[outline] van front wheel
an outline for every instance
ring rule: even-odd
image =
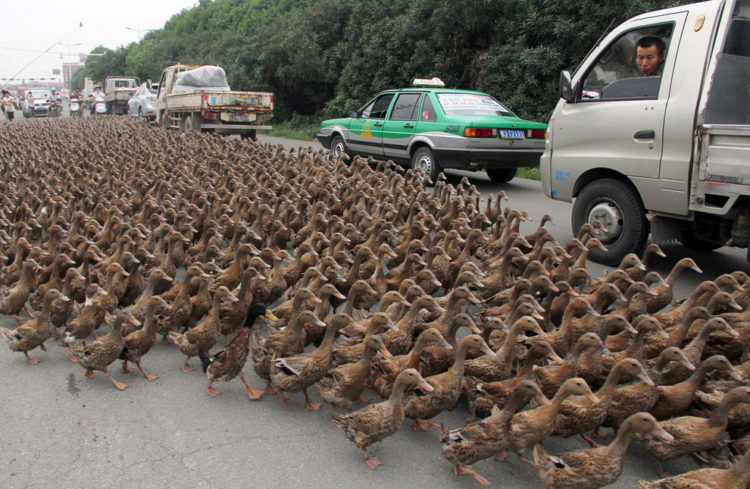
[[[649,234],[649,226],[643,205],[639,197],[631,187],[622,181],[614,179],[602,179],[590,183],[581,190],[573,206],[572,218],[573,232],[577,232],[583,224],[596,222],[601,225],[600,232],[597,236],[608,250],[606,252],[596,248],[592,249],[589,256],[593,261],[614,266],[618,265],[624,256],[630,253],[641,253]]]

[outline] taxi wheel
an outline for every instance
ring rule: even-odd
[[[429,147],[420,147],[414,154],[412,160],[412,170],[422,170],[427,177],[432,181],[432,185],[437,182],[437,178],[441,171],[440,166]]]
[[[342,137],[337,135],[332,138],[330,149],[333,154],[335,158],[338,158],[341,154],[346,153],[347,149],[344,141]]]
[[[619,264],[623,257],[629,253],[638,253],[642,251],[650,231],[644,208],[640,198],[630,185],[620,180],[604,178],[590,183],[581,190],[573,205],[572,218],[573,230],[575,234],[585,222],[599,222],[602,227],[597,236],[608,251],[595,248],[590,251],[589,258],[598,263],[615,266]]]
[[[492,182],[497,183],[506,183],[512,180],[516,176],[517,170],[516,168],[500,169],[491,169],[487,168],[486,171],[488,176]]]

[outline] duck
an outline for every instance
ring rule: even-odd
[[[333,342],[338,331],[352,321],[351,315],[340,311],[328,320],[324,336],[319,347],[312,352],[272,359],[270,378],[273,386],[278,388],[282,393],[282,401],[285,405],[291,398],[286,392],[297,392],[302,391],[305,397],[305,403],[307,411],[318,411],[323,404],[311,402],[307,393],[307,388],[313,385],[326,375],[333,365]]]
[[[30,358],[28,352],[38,347],[45,351],[44,342],[57,332],[51,322],[51,309],[53,301],[57,299],[67,299],[58,289],[50,289],[44,294],[42,309],[38,315],[25,322],[12,331],[6,328],[0,327],[0,331],[6,339],[9,347],[11,351],[23,352],[29,364],[35,365],[39,363],[39,358]]]
[[[465,327],[475,334],[481,334],[482,332],[478,327],[470,315],[466,313],[457,313],[452,319],[447,330],[436,328],[451,346],[450,348],[434,345],[427,347],[422,354],[423,369],[419,372],[424,376],[431,376],[446,371],[453,363],[455,359],[455,349],[459,343],[456,336],[459,329]],[[434,323],[424,323],[425,327]],[[480,355],[479,350],[473,350]]]
[[[357,362],[340,365],[329,372],[329,376],[324,377],[315,384],[322,399],[332,405],[351,411],[354,401],[365,403],[369,400],[361,396],[367,382],[371,363],[378,351],[386,361],[392,358],[379,335],[369,335],[364,341],[364,351],[362,356]]]
[[[487,345],[480,335],[474,334],[465,337],[458,343],[454,363],[448,371],[425,378],[426,382],[433,386],[434,390],[427,394],[410,398],[404,407],[405,415],[414,419],[413,429],[425,432],[431,426],[440,429],[433,421],[424,421],[435,416],[444,410],[453,408],[461,394],[464,371],[464,363],[467,351],[473,348],[478,349],[490,358],[494,358],[496,354]]]
[[[16,315],[24,308],[27,300],[33,291],[37,284],[37,273],[41,268],[39,264],[33,259],[28,259],[23,262],[22,272],[20,279],[11,287],[0,301],[0,313],[8,315]]]
[[[95,296],[87,299],[78,316],[68,322],[64,334],[64,343],[77,343],[85,345],[86,340],[105,320],[107,314],[111,313],[115,310],[117,303],[116,299],[105,290],[99,288]]]
[[[595,393],[600,402],[594,404],[589,398],[582,396],[571,398],[564,401],[556,419],[553,435],[567,438],[578,434],[593,447],[598,446],[585,433],[598,430],[605,420],[617,385],[624,381],[629,381],[636,378],[647,382],[651,380],[642,364],[633,358],[626,358],[617,362],[610,371],[603,385]]]
[[[707,374],[716,371],[729,374],[734,380],[742,381],[742,377],[736,372],[728,360],[722,355],[714,355],[702,361],[688,379],[673,385],[662,385],[657,387],[658,397],[657,402],[650,411],[657,419],[663,420],[683,413],[695,400],[696,392],[704,380]]]
[[[682,350],[682,352],[690,363],[695,367],[699,366],[706,345],[710,336],[714,333],[724,333],[728,335],[732,338],[738,338],[739,334],[720,316],[716,316],[711,318],[703,324],[699,332]],[[675,364],[663,370],[662,375],[665,384],[674,384],[685,380],[692,374],[692,370],[686,368],[681,364]]]
[[[208,395],[214,397],[220,393],[211,385],[217,381],[228,381],[239,375],[241,380],[245,386],[250,400],[260,399],[264,392],[251,387],[244,376],[243,369],[250,351],[250,332],[257,319],[262,316],[275,322],[276,317],[264,303],[255,303],[250,306],[240,331],[226,347],[213,354],[202,351],[197,352],[201,362],[202,369],[208,380],[206,388]]]
[[[257,330],[252,333],[253,345],[251,349],[251,354],[256,374],[267,381],[265,393],[270,394],[275,392],[270,379],[272,361],[274,356],[285,357],[302,353],[306,344],[305,333],[305,324],[312,324],[318,327],[326,327],[326,323],[316,317],[314,311],[308,309],[302,311],[294,317],[292,323],[281,330],[271,335],[266,339]]]
[[[367,452],[367,448],[374,443],[382,440],[398,431],[404,419],[403,405],[406,398],[407,391],[417,387],[428,393],[434,389],[415,369],[404,369],[396,378],[391,395],[388,399],[379,403],[368,405],[356,411],[345,414],[333,414],[332,418],[335,425],[345,433],[346,437],[350,440],[362,451],[368,467],[375,469],[382,464],[378,458],[370,456]]]
[[[673,287],[679,276],[682,272],[689,269],[697,273],[704,273],[691,257],[686,257],[679,260],[673,267],[670,273],[664,280],[665,283],[657,286],[652,290],[657,294],[646,298],[647,313],[654,314],[667,306],[673,301]]]
[[[220,315],[222,320],[221,334],[226,338],[243,326],[246,319],[248,311],[254,301],[250,285],[250,281],[254,279],[261,280],[265,278],[255,267],[250,266],[242,271],[240,283],[234,294],[238,300],[222,307]]]
[[[600,401],[592,392],[589,387],[583,379],[574,377],[565,381],[552,399],[550,405],[542,405],[537,408],[517,413],[511,419],[508,449],[516,454],[519,460],[536,468],[536,464],[524,457],[525,451],[551,435],[555,427],[555,420],[564,400],[573,395],[581,395],[588,396],[594,404]],[[501,453],[497,458],[502,461],[507,454]]]
[[[466,361],[465,368],[466,375],[478,378],[486,382],[501,380],[508,378],[512,373],[512,364],[514,351],[518,337],[525,332],[532,332],[543,338],[546,336],[537,322],[532,316],[523,316],[516,321],[511,327],[502,346],[497,350],[493,356],[485,355]]]
[[[626,419],[631,415],[638,412],[649,412],[656,402],[658,398],[658,393],[656,384],[650,375],[645,377],[638,377],[636,381],[629,384],[616,387],[611,399],[604,424],[617,429],[622,423]],[[631,359],[637,362],[642,365],[637,359]]]
[[[666,441],[647,439],[641,440],[641,444],[647,453],[657,459],[659,463],[659,474],[664,477],[661,462],[672,460],[687,454],[697,452],[702,452],[713,449],[720,443],[722,436],[727,427],[729,412],[735,406],[741,403],[750,403],[750,387],[743,386],[735,388],[726,393],[721,402],[708,418],[689,416],[683,416],[669,419],[661,422],[661,426],[673,436],[672,440]]]
[[[601,349],[605,348],[601,340],[597,334],[593,333],[586,333],[579,338],[569,356],[560,364],[543,367],[534,365],[532,370],[542,391],[548,397],[552,396],[567,379],[575,375],[580,357],[583,352],[590,349]]]
[[[107,335],[103,336],[85,347],[72,343],[68,345],[72,356],[76,359],[77,363],[86,369],[85,377],[92,378],[96,375],[95,369],[101,371],[112,383],[117,389],[122,390],[126,389],[127,385],[114,379],[108,371],[108,366],[119,358],[124,346],[124,339],[121,334],[122,325],[128,324],[135,326],[140,324],[128,311],[121,311],[116,317],[108,316],[108,322],[111,322],[111,330]]]
[[[182,367],[183,373],[188,373],[193,369],[189,362],[190,358],[197,356],[200,351],[207,352],[216,342],[221,332],[220,310],[223,297],[234,297],[225,286],[221,286],[214,295],[212,300],[210,312],[204,319],[193,328],[184,333],[180,333],[173,331],[169,331],[169,337],[180,349],[186,357]]]
[[[745,489],[750,481],[750,451],[748,451],[735,463],[726,469],[716,468],[704,468],[650,482],[636,479],[640,489]]]
[[[454,472],[457,476],[462,475],[471,475],[482,484],[487,486],[491,483],[472,468],[471,464],[494,455],[509,445],[509,432],[511,418],[519,411],[534,397],[540,404],[549,404],[548,400],[544,397],[537,385],[532,380],[522,380],[514,386],[506,403],[502,410],[497,406],[493,406],[491,414],[487,417],[477,422],[471,423],[459,429],[448,431],[441,430],[442,456],[454,465]]]
[[[423,322],[427,315],[435,311],[443,312],[443,310],[437,303],[434,297],[427,295],[422,295],[411,301],[412,304],[404,315],[396,324],[398,331],[388,331],[383,334],[382,338],[389,352],[394,355],[401,355],[407,353],[410,349],[413,342],[413,336],[418,324]]]
[[[124,337],[124,346],[119,358],[123,360],[122,369],[123,373],[129,373],[133,370],[127,367],[127,362],[129,361],[136,364],[139,370],[148,381],[152,382],[160,377],[158,375],[146,373],[141,364],[141,358],[149,352],[156,340],[155,322],[157,314],[167,314],[171,311],[172,307],[159,296],[152,296],[149,301],[145,314],[145,318],[143,322],[142,328],[131,333]]]
[[[620,427],[614,440],[607,447],[598,447],[568,452],[555,456],[548,454],[541,444],[536,444],[533,453],[539,476],[545,489],[596,489],[614,483],[622,472],[628,445],[634,435],[648,435],[663,441],[673,441],[673,436],[660,427],[656,419],[648,413],[640,412],[632,415],[626,419]]]
[[[365,353],[367,337],[389,331],[399,333],[400,331],[386,313],[375,313],[367,322],[365,330],[365,336],[362,338],[341,338],[334,347],[333,353],[334,361],[339,365],[358,362]],[[351,322],[346,328],[351,328]]]
[[[467,376],[465,392],[467,398],[470,415],[470,420],[491,415],[492,408],[496,405],[501,409],[505,406],[516,385],[525,380],[533,380],[533,372],[532,367],[540,362],[549,361],[562,364],[563,359],[558,356],[552,347],[546,340],[535,339],[526,342],[528,345],[528,349],[515,375],[506,380],[490,382],[484,382],[474,377]]]

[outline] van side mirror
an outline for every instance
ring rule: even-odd
[[[358,119],[360,116],[359,112],[355,111],[357,110],[353,110],[348,113],[348,117],[356,119]]]
[[[565,70],[561,72],[560,76],[559,93],[560,97],[570,103],[575,102],[575,96],[571,80],[571,75],[569,71]]]

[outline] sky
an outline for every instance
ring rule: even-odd
[[[48,80],[53,76],[53,69],[62,69],[62,62],[79,62],[79,53],[88,53],[99,44],[111,49],[138,41],[148,30],[161,28],[173,15],[196,5],[198,0],[29,0],[3,0],[0,12],[0,84],[5,85],[10,77],[23,78],[44,78]],[[55,78],[62,81],[61,75]]]

